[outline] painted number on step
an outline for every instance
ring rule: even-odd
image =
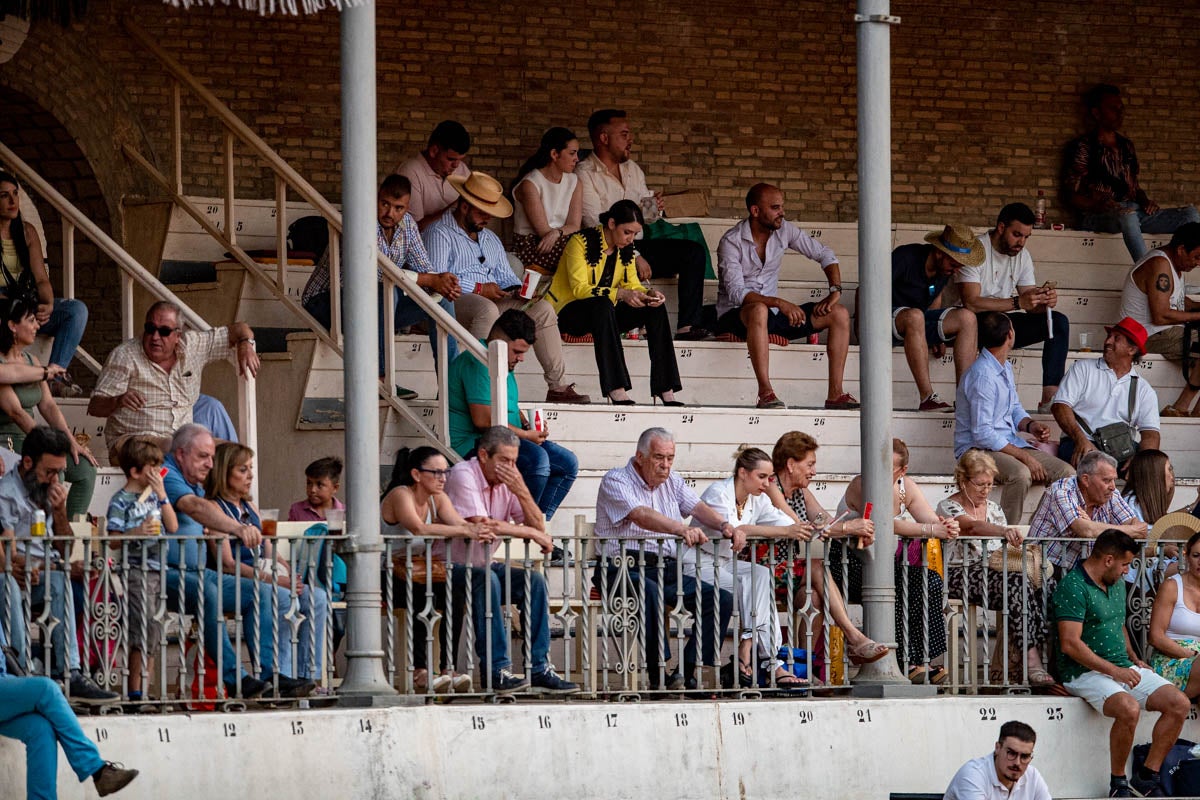
[[[799,724],[809,724],[814,722],[814,715],[812,711],[799,711],[797,717],[798,715]]]
[[[157,732],[160,743],[170,743],[171,740],[169,730],[168,728],[158,728]]]
[[[745,726],[745,715],[741,712],[733,712],[731,716],[732,718],[732,724],[735,726]]]
[[[821,238],[823,231],[819,229],[811,230],[810,229],[809,234],[812,238],[817,239]]]
[[[816,481],[811,483],[811,487],[813,491],[823,491],[827,489],[828,485],[825,481]]]
[[[682,712],[678,712],[674,714],[675,720],[675,724],[677,728],[684,727],[688,727],[688,721],[687,714]]]
[[[237,730],[236,723],[228,722],[223,724],[223,734],[225,738],[233,738],[237,736]]]
[[[941,429],[946,430],[952,428],[954,424],[954,420],[941,420]]]
[[[749,425],[756,425],[760,424],[761,417],[757,416],[749,416],[747,421]]]
[[[980,719],[982,721],[997,721],[996,709],[992,707],[984,707],[979,709]]]
[[[290,723],[292,736],[297,736],[304,735],[303,721],[295,720]]]
[[[1095,243],[1095,239],[1090,237],[1086,238],[1082,238],[1080,241],[1080,245],[1083,247],[1094,247]]]
[[[417,352],[421,352],[423,347],[423,343],[418,342],[416,343],[410,343],[410,351],[415,353]]]
[[[613,418],[614,423],[621,423],[625,422],[626,418],[626,413],[614,413]]]
[[[1089,297],[1076,297],[1075,301],[1075,305],[1080,306],[1087,306],[1089,303]]]
[[[205,214],[214,214],[219,213],[220,209],[218,206],[212,205],[207,205]]]
[[[681,417],[681,424],[689,424],[694,422],[694,414],[682,414]]]
[[[359,719],[359,727],[361,733],[369,733],[373,732],[373,726],[371,720],[365,718]]]
[[[1197,713],[1197,709],[1194,705],[1189,708],[1189,712],[1187,718],[1189,720],[1193,720],[1197,719],[1198,714]]]
[[[692,357],[693,353],[692,349],[685,349],[687,348],[679,350],[679,358],[688,358]]]
[[[235,231],[240,232],[243,230],[243,222],[240,220],[236,222]]]
[[[826,425],[826,418],[814,418],[812,424],[815,427],[821,427]]]
[[[616,728],[618,723],[618,713],[605,713],[606,728]]]
[[[95,740],[100,743],[104,742],[108,740],[108,732],[106,728],[95,728]]]
[[[544,414],[547,421],[556,421],[558,418],[558,412],[554,410],[545,410]]]
[[[872,723],[871,713],[870,709],[860,709],[856,711],[858,723]]]
[[[824,361],[826,353],[822,352],[811,352],[811,361],[815,362],[819,362]]]
[[[1139,368],[1143,371],[1148,371],[1153,369],[1155,362],[1148,360],[1143,359],[1139,364]]]
[[[471,716],[471,724],[472,730],[480,731],[485,729],[486,725],[484,717],[480,716]]]
[[[944,355],[939,358],[939,363],[943,365],[949,365],[953,363],[953,355]]]
[[[690,488],[695,488],[697,484],[696,478],[684,478],[684,484]]]
[[[1059,721],[1063,720],[1063,711],[1062,707],[1047,707],[1046,710],[1048,720],[1053,721]]]
[[[540,715],[537,717],[538,723],[538,728],[542,730],[548,730],[552,728],[550,715]]]

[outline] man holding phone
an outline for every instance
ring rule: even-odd
[[[1069,322],[1065,315],[1055,310],[1057,299],[1055,284],[1048,281],[1040,286],[1036,284],[1032,259],[1025,247],[1035,220],[1034,212],[1024,203],[1011,203],[1001,209],[994,229],[978,237],[984,248],[985,261],[977,267],[964,267],[956,276],[963,306],[977,314],[989,311],[1005,312],[1011,320],[1015,334],[1015,350],[1042,342],[1042,392],[1037,411],[1049,414],[1050,405],[1064,374],[1070,341]]]
[[[477,171],[464,176],[452,175],[446,180],[459,193],[460,199],[421,234],[435,273],[450,272],[458,279],[462,294],[454,301],[456,319],[478,339],[486,338],[503,311],[519,307],[535,321],[537,332],[534,353],[543,370],[548,389],[546,403],[589,403],[590,398],[575,391],[572,384],[564,383],[565,367],[557,316],[552,306],[543,299],[527,300],[519,296],[520,281],[513,272],[499,237],[486,227],[493,218],[508,218],[513,212],[512,204],[503,196],[503,186],[491,176]]]

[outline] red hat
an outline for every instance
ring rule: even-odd
[[[1121,320],[1114,326],[1106,326],[1105,329],[1108,334],[1117,331],[1127,337],[1137,348],[1140,356],[1146,354],[1146,348],[1147,334],[1145,329],[1142,325],[1132,318],[1127,316]]]

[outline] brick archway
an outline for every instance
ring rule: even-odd
[[[0,85],[0,106],[6,110],[0,117],[0,139],[106,233],[113,235],[109,206],[91,164],[65,126],[34,99],[16,90]],[[101,361],[120,338],[120,289],[118,267],[91,242],[77,233],[75,237],[76,270],[75,295],[89,307],[89,321],[82,346]],[[46,257],[56,295],[61,297],[63,284],[62,230],[60,216],[52,206],[25,187],[33,198],[44,224]],[[76,380],[87,388],[94,382],[91,374],[77,365],[73,370]]]

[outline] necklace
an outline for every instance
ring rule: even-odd
[[[970,500],[966,491],[964,490],[961,495],[965,501],[970,504],[971,509],[970,516],[974,519],[978,521],[980,520],[978,507],[974,501]]]
[[[735,498],[735,507],[738,519],[740,520],[744,513],[744,510],[749,498],[748,497],[744,499],[739,503]]]

